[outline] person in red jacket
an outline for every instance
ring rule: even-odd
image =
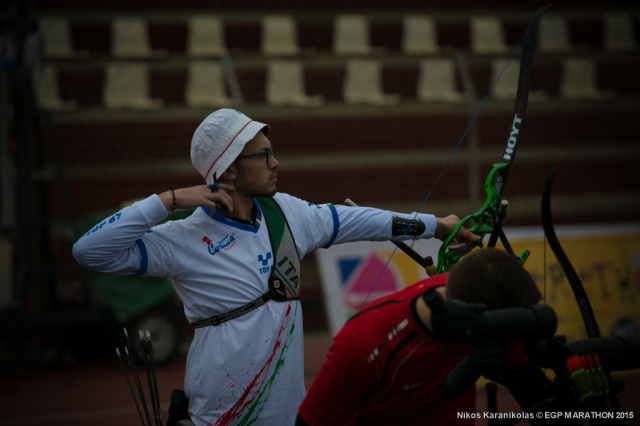
[[[430,309],[423,296],[432,287],[446,300],[455,299],[472,304],[484,304],[488,310],[509,307],[527,307],[540,301],[541,295],[530,275],[512,255],[497,249],[479,249],[462,258],[448,274],[441,274],[421,281],[371,303],[348,321],[335,337],[326,360],[299,409],[296,425],[364,425],[473,424],[475,420],[463,417],[475,411],[476,390],[473,384],[461,390],[457,396],[448,395],[444,385],[451,371],[469,355],[472,349],[471,343],[445,343],[447,337],[437,336],[432,329]],[[501,376],[520,404],[529,406],[536,402],[537,395],[532,395],[530,389],[543,387],[548,381],[540,369],[529,363],[521,343],[512,341],[502,344]],[[521,380],[526,376],[526,386]]]

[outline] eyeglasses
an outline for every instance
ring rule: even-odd
[[[265,147],[264,152],[259,153],[240,156],[236,157],[236,159],[244,159],[248,158],[265,156],[267,166],[270,166],[271,160],[273,155],[273,151],[272,148],[266,148]]]

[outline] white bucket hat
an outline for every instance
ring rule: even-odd
[[[204,119],[194,133],[191,144],[190,154],[192,162],[197,171],[205,178],[207,184],[215,184],[219,178],[233,162],[243,149],[246,143],[255,137],[260,130],[266,135],[269,129],[268,125],[252,120],[241,112],[231,109],[221,109],[214,112]]]

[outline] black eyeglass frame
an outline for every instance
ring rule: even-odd
[[[243,159],[256,157],[265,156],[267,166],[270,166],[271,160],[273,156],[273,149],[271,148],[266,148],[265,147],[264,152],[259,153],[240,156],[236,157],[236,159]]]

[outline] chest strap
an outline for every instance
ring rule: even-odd
[[[288,297],[283,287],[283,283],[272,275],[269,280],[269,290],[261,296],[249,303],[241,307],[220,315],[214,316],[204,320],[198,321],[193,324],[195,328],[200,328],[210,326],[216,326],[223,322],[239,317],[261,306],[270,300],[274,300],[280,302],[291,300],[299,300],[299,297]]]
[[[204,320],[198,321],[193,324],[195,328],[201,328],[209,326],[216,326],[223,322],[239,317],[255,309],[264,304],[271,299],[269,291],[253,301],[241,307],[221,315],[213,316]]]
[[[193,324],[196,329],[209,326],[216,326],[223,322],[239,317],[261,306],[270,300],[281,302],[292,300],[299,300],[299,279],[300,261],[290,229],[282,211],[275,201],[270,198],[258,198],[258,202],[266,219],[274,258],[273,270],[268,280],[268,291],[253,301],[229,312],[198,321]]]

